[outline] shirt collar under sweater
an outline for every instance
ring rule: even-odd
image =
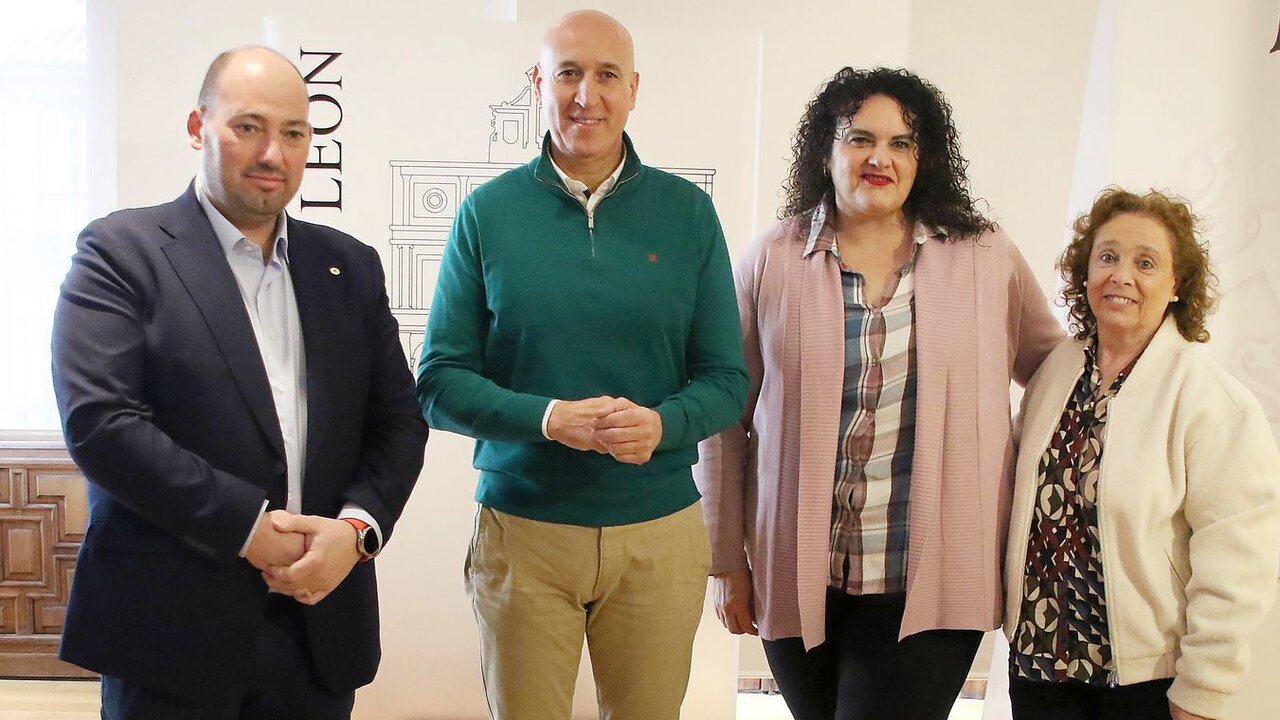
[[[805,250],[802,256],[807,257],[816,251],[821,250],[831,252],[838,260],[840,256],[836,240],[836,233],[833,223],[834,219],[829,212],[829,201],[825,199],[812,212]],[[946,229],[930,227],[920,222],[916,222],[913,228],[913,240],[918,247],[927,240],[935,237],[943,239],[949,237]]]
[[[573,197],[562,181],[562,176],[551,157],[550,149],[552,145],[550,134],[546,133],[543,138],[541,154],[527,166],[533,171],[536,179],[544,185]],[[623,159],[618,169],[618,177],[612,190],[616,191],[622,184],[627,183],[637,176],[643,169],[640,159],[629,136],[624,132],[622,137],[623,141]]]
[[[547,154],[552,167],[560,179],[565,189],[589,212],[593,211],[600,201],[609,194],[616,185],[620,177],[627,158],[627,149],[624,143],[621,159],[612,173],[601,182],[594,192],[590,191],[586,184],[570,176]]]

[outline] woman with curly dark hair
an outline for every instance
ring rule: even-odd
[[[703,443],[698,477],[713,545],[714,593],[720,618],[731,632],[759,634],[779,688],[796,719],[875,718],[946,719],[984,632],[1000,625],[1000,572],[1012,467],[1009,396],[1011,379],[1024,383],[1064,335],[1027,265],[1008,237],[974,207],[948,104],[935,87],[906,70],[843,68],[810,103],[797,131],[783,220],[754,243],[737,264],[735,273],[751,390],[742,422]]]
[[[1141,195],[1114,188],[1104,191],[1074,225],[1074,237],[1058,263],[1075,336],[1051,353],[1026,389],[1007,554],[1005,630],[1010,640],[1010,694],[1015,718],[1194,720],[1219,717],[1247,670],[1248,640],[1274,598],[1280,534],[1280,461],[1268,421],[1254,397],[1197,347],[1209,339],[1204,320],[1216,303],[1215,281],[1188,202],[1156,191]]]

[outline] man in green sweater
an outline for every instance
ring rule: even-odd
[[[550,129],[540,157],[479,187],[461,204],[447,245],[429,318],[417,386],[424,414],[431,426],[475,437],[480,509],[468,559],[467,584],[479,625],[486,696],[494,719],[567,720],[585,632],[603,717],[666,720],[677,718],[688,680],[692,642],[702,609],[710,550],[691,473],[698,442],[740,418],[747,390],[737,308],[724,238],[710,198],[692,183],[642,164],[624,128],[639,86],[630,34],[614,18],[591,10],[562,17],[546,34],[533,81]]]

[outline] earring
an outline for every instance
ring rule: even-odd
[[[1175,295],[1171,298],[1171,302],[1177,303],[1180,299],[1179,296]]]

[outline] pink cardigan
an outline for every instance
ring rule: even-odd
[[[756,617],[762,639],[801,637],[808,650],[824,641],[830,515],[844,366],[843,300],[838,262],[825,248],[834,240],[830,227],[824,228],[815,252],[804,254],[810,223],[791,217],[762,235],[736,263],[735,278],[751,389],[741,422],[700,444],[701,463],[694,469],[713,546],[712,574],[751,567]],[[915,271],[917,378],[917,420],[910,495],[906,609],[900,636],[937,628],[991,630],[1001,625],[1003,553],[1010,505],[1014,453],[1010,435],[1010,379],[1026,383],[1045,356],[1065,336],[1025,260],[1004,232],[998,231],[951,243],[931,238],[919,249]]]

